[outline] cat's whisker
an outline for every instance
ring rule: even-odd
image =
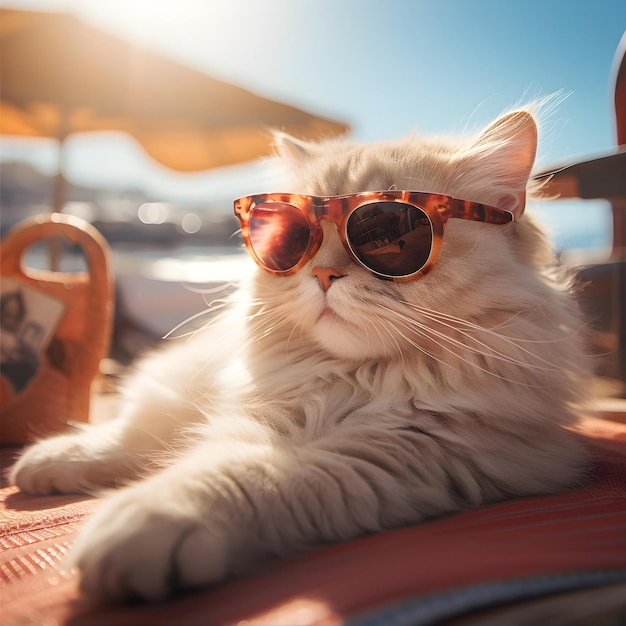
[[[393,342],[397,349],[397,355],[399,355],[401,363],[403,368],[405,367],[405,363],[404,352],[401,348],[399,343],[393,331],[385,326],[384,328],[387,334]]]
[[[442,314],[417,306],[413,306],[409,303],[403,303],[417,310],[425,317],[454,330],[493,351],[494,349],[478,339],[468,332],[461,329],[457,326],[465,326],[472,330],[492,336],[499,341],[503,341],[536,360],[545,364],[546,368],[528,363],[523,363],[524,366],[550,370],[555,370],[554,364],[550,362],[524,347],[519,343],[551,343],[550,340],[544,342],[540,341],[527,341],[523,339],[513,338],[475,324],[450,315]],[[442,320],[449,319],[458,325],[450,325]],[[558,339],[554,341],[561,341],[564,339]]]
[[[255,337],[258,341],[272,335],[279,327],[289,324],[280,303],[270,303],[266,302],[260,303],[260,307],[252,313],[247,316],[247,321],[254,321],[256,326]],[[289,343],[296,326],[290,333],[287,344]],[[280,299],[276,298],[273,300],[277,301]]]
[[[430,315],[442,318],[483,331],[484,330],[492,330],[508,324],[513,319],[521,314],[521,312],[514,313],[509,319],[505,320],[499,324],[492,327],[483,327],[463,318],[458,317],[451,314],[438,311],[432,309],[415,303],[404,300],[399,300],[398,302],[415,310],[426,315]]]
[[[510,356],[500,352],[478,340],[474,337],[457,329],[456,330],[473,341],[476,341],[480,346],[485,347],[487,351],[481,350],[476,347],[466,344],[456,339],[425,325],[420,325],[421,328],[427,328],[431,334],[458,347],[468,350],[478,356],[482,356],[486,358],[499,360],[519,367],[544,371],[554,371],[558,369],[553,366],[547,367],[521,361]]]
[[[452,369],[457,369],[452,364],[445,361],[439,358],[422,346],[420,345],[400,331],[396,329],[396,331],[407,343],[438,363]],[[429,337],[423,335],[427,338]]]
[[[201,330],[206,328],[215,321],[216,318],[209,319],[207,322],[198,327],[181,334],[175,334],[186,326],[206,316],[212,316],[222,309],[228,306],[229,302],[220,302],[220,304],[215,306],[211,303],[208,308],[201,311],[187,318],[178,324],[164,335],[162,339],[177,338],[183,338],[192,336]]]
[[[441,338],[475,353],[487,357],[502,360],[521,367],[546,371],[555,371],[557,368],[551,363],[512,341],[508,341],[509,344],[536,360],[545,364],[546,366],[537,365],[529,362],[522,361],[504,353],[485,343],[466,331],[434,317],[432,319],[438,323],[460,334],[473,342],[486,349],[486,351],[480,350],[471,345],[462,342],[434,329],[430,329],[432,333]],[[417,323],[411,318],[406,319],[411,323]]]
[[[299,329],[301,336],[304,329],[300,323],[295,323],[287,338],[285,346],[285,354],[289,359],[290,351],[290,347],[293,336],[295,332]]]
[[[536,388],[544,388],[540,385],[536,385],[504,376],[484,367],[473,361],[464,357],[438,339],[450,342],[454,344],[454,340],[439,332],[429,327],[403,315],[392,309],[381,307],[386,309],[390,313],[398,317],[404,322],[408,322],[413,332],[431,341],[445,351],[455,357],[460,361],[471,367],[502,380],[513,384]],[[396,329],[397,332],[414,347],[441,363],[451,367],[451,364],[443,361],[430,353],[422,346],[411,340],[402,333]],[[472,349],[472,353],[488,358],[493,356]],[[503,359],[507,362],[518,365],[525,366],[526,364],[520,362]],[[458,345],[467,348],[465,345],[457,341]]]
[[[396,346],[398,356],[399,354],[404,362],[403,354],[398,343],[391,330],[384,324],[379,323],[385,318],[371,314],[376,312],[375,306],[370,302],[362,298],[357,298],[356,302],[364,305],[367,315],[355,315],[359,320],[364,336],[367,337],[374,333],[378,338],[382,344],[386,344],[386,335],[393,340]]]
[[[423,346],[413,340],[402,332],[397,325],[393,326],[393,332],[390,328],[388,331],[391,334],[394,332],[404,339],[407,343],[435,361],[447,367],[454,369],[456,369],[453,365],[439,358]],[[410,319],[387,307],[383,307],[379,305],[378,308],[392,314],[392,317],[400,317],[403,322]],[[433,341],[431,337],[418,327],[413,327],[412,330],[426,339]],[[450,349],[440,345],[438,342],[434,341],[435,344],[450,352]],[[384,319],[388,319],[388,316],[380,316]],[[399,345],[396,340],[396,344],[401,352]],[[452,352],[457,357],[456,353]]]
[[[399,300],[399,303],[417,311],[427,316],[445,319],[476,330],[482,331],[493,330],[509,323],[510,320],[508,319],[493,327],[484,327],[465,319],[451,314],[438,311],[432,309],[421,305],[404,300]],[[520,312],[512,314],[511,318],[518,316]]]
[[[481,366],[477,363],[462,356],[449,347],[434,339],[422,330],[433,330],[427,327],[422,327],[421,329],[414,328],[414,331],[428,339],[450,354],[454,356],[459,360],[467,365],[484,373],[506,382],[517,385],[533,388],[545,388],[545,386],[528,383],[520,380],[516,380],[502,375]],[[452,367],[452,364],[433,356],[434,359],[443,364]]]
[[[269,299],[256,299],[249,302],[248,307],[249,311],[245,317],[246,321],[251,321],[269,314],[276,314],[280,308],[280,299],[276,297]]]
[[[385,321],[385,317],[379,315],[376,303],[372,302],[367,299],[359,296],[355,301],[365,306],[365,314],[359,317],[363,320],[366,336],[370,329],[374,331],[380,339],[381,343],[386,344],[385,336],[390,338],[393,342],[397,350],[395,354],[400,357],[403,367],[405,363],[404,354],[392,329],[380,321]]]
[[[484,327],[464,319],[448,314],[430,309],[417,304],[402,300],[398,302],[414,309],[419,312],[434,319],[445,319],[449,321],[454,322],[480,332],[488,333],[492,333],[499,339],[509,340],[518,343],[540,344],[555,343],[565,341],[566,338],[545,339],[535,340],[523,338],[513,337],[496,332],[496,329],[510,325],[515,318],[521,316],[522,312],[513,313],[510,317],[499,324],[489,327]]]
[[[255,332],[255,339],[258,340],[263,339],[269,336],[286,323],[284,319],[278,314],[268,314],[266,318],[259,322],[257,328],[257,332]]]
[[[443,341],[447,341],[453,345],[463,349],[468,350],[473,354],[477,356],[481,356],[487,359],[494,359],[525,369],[535,369],[545,372],[556,371],[556,367],[544,367],[524,362],[513,358],[507,355],[498,352],[486,345],[489,352],[486,352],[464,343],[437,331],[425,325],[420,325],[420,329],[426,329],[434,336]],[[440,341],[438,343],[443,347]]]
[[[188,283],[182,283],[182,287],[187,291],[198,294],[203,295],[210,295],[215,294],[237,288],[237,284],[233,282],[226,282],[213,287],[201,287],[194,284]]]

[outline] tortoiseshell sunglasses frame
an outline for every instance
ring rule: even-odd
[[[267,193],[244,196],[234,200],[234,213],[239,218],[245,246],[257,265],[270,274],[286,277],[297,272],[312,259],[321,246],[323,237],[320,221],[325,218],[336,224],[341,241],[346,251],[354,261],[378,277],[398,282],[404,282],[416,279],[431,269],[439,255],[445,226],[449,219],[461,219],[499,225],[505,225],[514,221],[514,216],[510,211],[472,201],[457,199],[447,195],[425,192],[397,190],[363,192],[336,196],[319,196],[288,193]],[[402,276],[387,275],[370,268],[358,258],[352,249],[347,234],[347,223],[351,214],[358,209],[376,202],[396,202],[410,205],[422,211],[430,221],[432,237],[431,250],[426,263],[416,271]],[[257,205],[274,202],[289,204],[303,212],[308,218],[311,233],[308,245],[299,262],[287,270],[272,269],[266,266],[257,255],[251,243],[249,222],[252,211]]]

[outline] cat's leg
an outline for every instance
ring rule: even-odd
[[[54,436],[37,442],[26,450],[11,470],[10,480],[25,492],[40,495],[59,493],[93,492],[96,488],[115,486],[145,475],[158,468],[172,452],[186,444],[184,430],[202,420],[203,416],[192,399],[193,394],[189,392],[188,383],[191,373],[182,369],[173,372],[167,366],[168,352],[155,356],[141,365],[127,386],[119,415],[114,419],[95,425],[79,425],[71,432]]]
[[[319,544],[346,540],[407,524],[455,510],[479,505],[490,490],[490,501],[515,493],[545,493],[570,483],[579,471],[582,448],[572,433],[547,429],[541,434],[545,454],[528,464],[529,448],[520,451],[517,442],[501,445],[499,441],[471,464],[456,439],[447,447],[428,431],[387,420],[386,427],[370,423],[343,424],[328,435],[313,441],[294,441],[244,419],[231,418],[212,424],[206,438],[161,472],[118,493],[105,502],[85,528],[75,548],[74,561],[81,573],[81,588],[93,596],[116,600],[137,596],[151,600],[164,598],[177,588],[211,584],[229,575],[239,574],[267,558],[295,554]]]
[[[61,434],[44,439],[27,448],[10,471],[10,481],[23,491],[35,495],[44,495],[56,493],[92,493],[99,488],[116,486],[150,473],[166,462],[171,451],[184,444],[183,440],[177,440],[179,421],[169,418],[162,405],[157,408],[143,403],[139,406],[127,406],[119,417],[101,424],[76,426],[72,432]],[[182,411],[180,407],[174,407],[179,417]],[[148,421],[158,421],[158,428]],[[193,423],[190,415],[188,422]]]
[[[207,422],[224,400],[232,396],[229,387],[228,364],[235,360],[234,346],[242,345],[237,334],[241,326],[236,316],[229,316],[226,323],[213,324],[195,334],[191,340],[172,340],[162,349],[142,359],[124,386],[121,410],[118,418],[98,425],[82,426],[73,432],[45,439],[28,448],[11,471],[10,479],[27,493],[37,494],[91,492],[98,488],[118,485],[145,476],[167,464],[174,455],[194,441],[188,429]]]
[[[444,472],[429,472],[421,465],[429,465],[433,460],[423,459],[417,472],[406,463],[416,453],[402,432],[382,434],[355,431],[304,445],[294,445],[263,435],[255,439],[246,435],[244,425],[241,436],[233,435],[217,443],[203,443],[164,471],[117,494],[105,502],[85,528],[73,554],[81,575],[81,587],[90,594],[114,601],[136,596],[150,600],[163,599],[176,588],[210,584],[230,574],[237,574],[269,557],[295,553],[320,543],[349,539],[419,519],[423,515],[453,508]]]

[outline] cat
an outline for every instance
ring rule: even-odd
[[[297,554],[321,545],[348,540],[513,497],[554,492],[579,483],[586,470],[589,455],[573,431],[590,383],[583,328],[567,282],[557,271],[548,238],[523,208],[535,185],[530,176],[536,155],[538,130],[532,106],[507,113],[472,138],[448,139],[413,135],[405,139],[361,145],[344,138],[311,144],[277,132],[278,159],[290,177],[290,191],[323,197],[393,189],[429,192],[491,205],[511,212],[515,219],[505,226],[455,218],[447,223],[438,258],[430,270],[406,281],[383,280],[351,257],[332,222],[321,220],[322,246],[300,270],[281,277],[255,267],[225,309],[202,329],[143,359],[124,386],[125,405],[116,419],[37,442],[25,451],[12,470],[11,480],[29,494],[107,491],[103,502],[81,532],[72,554],[85,593],[107,601],[162,600],[178,589],[203,586],[256,569],[269,559]]]

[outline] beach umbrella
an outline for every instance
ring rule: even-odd
[[[184,172],[197,171],[249,161],[268,152],[271,139],[269,128],[276,128],[304,138],[317,139],[346,132],[349,128],[344,124],[317,116],[289,105],[261,97],[235,85],[219,80],[95,28],[71,14],[0,9],[0,133],[6,135],[56,138],[62,143],[69,134],[89,131],[122,130],[133,136],[154,159],[171,169]],[[60,175],[54,208],[62,208],[62,180]]]

